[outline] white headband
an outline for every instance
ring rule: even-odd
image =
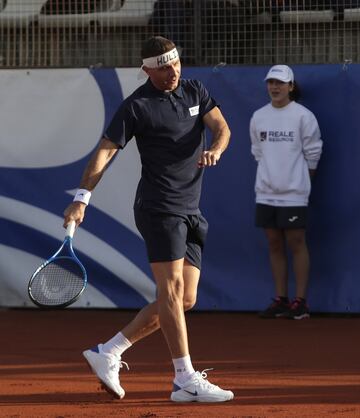
[[[178,59],[179,55],[177,50],[178,49],[174,48],[173,49],[161,55],[153,57],[145,58],[143,60],[143,66],[145,66],[149,68],[158,68],[168,64]]]

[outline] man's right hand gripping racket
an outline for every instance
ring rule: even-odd
[[[84,267],[75,254],[72,245],[72,241],[76,225],[73,221],[68,224],[65,238],[61,246],[56,253],[41,265],[38,268],[31,277],[28,286],[28,291],[30,299],[39,307],[54,308],[60,308],[68,306],[76,301],[85,289],[87,284],[87,275]]]

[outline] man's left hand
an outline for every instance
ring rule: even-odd
[[[211,166],[215,166],[219,160],[221,156],[221,152],[217,150],[207,150],[209,151],[205,151],[202,153],[198,162],[198,166],[201,167]]]

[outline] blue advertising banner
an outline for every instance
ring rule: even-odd
[[[62,214],[77,189],[83,169],[121,101],[144,81],[137,79],[138,69],[65,69],[59,70],[1,70],[0,79],[3,99],[0,103],[0,284],[0,306],[33,306],[27,297],[27,283],[32,272],[57,249],[64,236]],[[254,186],[256,165],[250,152],[249,121],[253,112],[269,101],[264,80],[268,67],[235,67],[220,66],[213,68],[183,68],[183,77],[201,79],[219,103],[232,131],[231,144],[218,165],[205,171],[201,209],[210,224],[196,309],[252,311],[265,307],[274,293],[266,242],[263,232],[254,226]],[[357,216],[360,204],[359,191],[354,183],[359,176],[360,134],[356,116],[359,104],[360,65],[345,65],[293,66],[302,94],[302,103],[316,114],[324,142],[324,151],[317,172],[310,201],[309,225],[307,234],[311,260],[309,298],[312,312],[360,312],[358,276],[360,269],[357,245],[360,232],[360,222]],[[123,151],[119,152],[93,194],[85,221],[75,234],[74,248],[88,271],[89,286],[74,307],[138,308],[155,299],[156,289],[148,264],[144,244],[135,226],[132,209],[136,186],[140,176],[140,163],[134,140]],[[294,293],[294,279],[291,272],[290,291]]]

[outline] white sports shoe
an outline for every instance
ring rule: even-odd
[[[204,371],[195,373],[190,380],[181,386],[177,385],[174,381],[174,388],[170,399],[175,402],[222,402],[232,400],[234,397],[234,393],[228,390],[224,390],[206,380],[207,376],[206,371],[211,369],[205,369]]]
[[[99,379],[104,389],[118,399],[122,399],[125,395],[125,390],[120,386],[119,373],[124,363],[129,370],[128,365],[119,358],[107,353],[103,353],[102,348],[102,344],[99,345],[91,349],[83,351],[83,355],[91,369]]]

